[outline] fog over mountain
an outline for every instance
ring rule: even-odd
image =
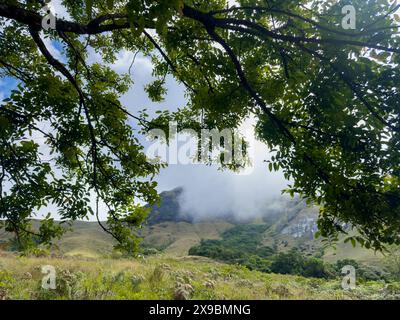
[[[179,199],[182,212],[189,214],[194,218],[221,217],[227,214],[230,214],[239,219],[249,219],[264,214],[268,207],[272,212],[285,205],[281,191],[286,187],[288,182],[284,180],[282,172],[269,172],[265,161],[269,156],[267,148],[259,142],[255,142],[255,148],[252,172],[245,174],[238,174],[228,170],[224,171],[218,170],[217,166],[193,165],[171,165],[162,171],[158,179],[160,191],[169,190],[179,186],[185,189]]]

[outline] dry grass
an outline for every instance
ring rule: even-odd
[[[0,296],[7,299],[171,299],[184,296],[189,299],[390,299],[400,296],[400,285],[396,284],[387,285],[380,282],[370,282],[358,285],[355,291],[349,292],[341,289],[341,279],[325,280],[263,273],[249,270],[239,266],[227,265],[200,257],[184,257],[178,258],[166,255],[154,256],[144,259],[105,259],[76,257],[56,258],[19,257],[13,254],[2,252],[0,256]],[[57,271],[57,290],[41,290],[41,269],[42,265],[53,265]]]

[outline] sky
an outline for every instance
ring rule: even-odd
[[[265,205],[279,198],[282,190],[288,185],[284,178],[282,172],[269,172],[265,160],[269,159],[270,155],[266,146],[254,138],[253,121],[249,119],[242,127],[243,132],[247,133],[246,139],[250,141],[252,166],[244,172],[236,173],[228,170],[220,171],[217,166],[209,166],[198,164],[187,165],[181,164],[170,164],[166,169],[162,169],[157,179],[159,192],[173,189],[177,187],[184,187],[184,192],[181,201],[182,211],[189,212],[198,217],[222,215],[228,211],[239,217],[244,216],[257,216],[265,209]],[[151,73],[152,69],[151,62],[143,56],[135,59],[131,74],[134,80],[134,85],[122,99],[129,111],[134,113],[141,109],[146,108],[150,111],[160,109],[174,110],[178,107],[184,106],[186,102],[183,89],[173,78],[168,78],[167,85],[168,92],[163,103],[154,103],[149,100],[142,87],[152,80]],[[131,64],[133,53],[123,52],[119,54],[120,59],[111,67],[118,72],[126,72]]]
[[[166,169],[162,169],[157,179],[159,192],[173,189],[177,187],[184,187],[184,192],[180,200],[183,211],[190,212],[195,216],[201,217],[222,215],[228,211],[239,217],[244,216],[257,216],[265,209],[265,205],[279,198],[282,190],[288,185],[284,178],[282,172],[269,172],[265,160],[269,159],[270,155],[266,146],[254,138],[253,121],[249,119],[242,127],[243,132],[247,133],[246,139],[250,141],[252,166],[244,172],[236,173],[228,170],[220,171],[217,166],[209,166],[198,164],[187,165],[181,164],[170,164]],[[121,100],[132,114],[144,108],[151,110],[163,109],[174,110],[178,107],[184,106],[186,102],[183,89],[173,78],[168,78],[167,85],[168,92],[163,103],[154,103],[149,100],[142,87],[152,80],[151,73],[152,69],[151,62],[144,57],[137,57],[133,66],[131,74],[134,80],[134,84],[127,94]],[[120,59],[111,67],[118,72],[126,72],[131,64],[133,53],[121,52],[119,55]]]
[[[173,164],[162,170],[157,178],[159,192],[173,189],[177,187],[183,187],[184,192],[180,200],[183,210],[199,217],[222,215],[228,211],[239,217],[249,217],[256,216],[264,210],[266,204],[275,202],[287,184],[281,172],[269,172],[265,162],[270,156],[267,147],[254,139],[253,130],[254,121],[248,119],[241,129],[245,131],[250,144],[253,166],[242,173],[236,173],[229,171],[221,171],[215,166]],[[168,92],[163,103],[154,103],[149,100],[143,88],[152,78],[152,69],[151,60],[138,54],[131,70],[131,75],[135,83],[127,94],[123,96],[122,101],[129,111],[134,114],[145,108],[149,110],[165,109],[174,110],[185,105],[184,89],[170,76],[167,80],[167,86]],[[118,53],[118,58],[115,64],[109,66],[119,73],[127,72],[134,56],[133,52],[123,51]],[[0,79],[0,99],[5,98],[15,83],[9,79]],[[45,41],[53,55],[62,61],[62,55],[57,44]],[[99,55],[91,51],[88,59],[89,63],[102,62]],[[65,12],[60,6],[59,1],[53,1],[55,9],[59,16],[66,16]],[[104,219],[105,215],[102,211],[99,218]],[[53,211],[55,208],[46,208],[47,211]]]

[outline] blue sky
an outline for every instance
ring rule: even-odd
[[[18,83],[15,79],[8,77],[3,77],[5,78],[0,78],[0,99],[1,101],[8,96],[9,96],[11,90],[16,87],[17,83]]]

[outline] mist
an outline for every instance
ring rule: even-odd
[[[183,187],[183,192],[179,199],[182,214],[190,216],[194,221],[212,218],[220,218],[229,215],[238,220],[244,220],[253,219],[269,212],[275,212],[279,210],[283,210],[288,197],[281,194],[282,190],[286,188],[288,183],[284,178],[282,172],[269,172],[266,161],[270,156],[267,147],[259,141],[255,141],[253,148],[253,166],[245,173],[236,173],[228,170],[220,171],[217,166],[195,165],[171,165],[160,173],[158,179],[159,191],[170,190],[177,187]]]

